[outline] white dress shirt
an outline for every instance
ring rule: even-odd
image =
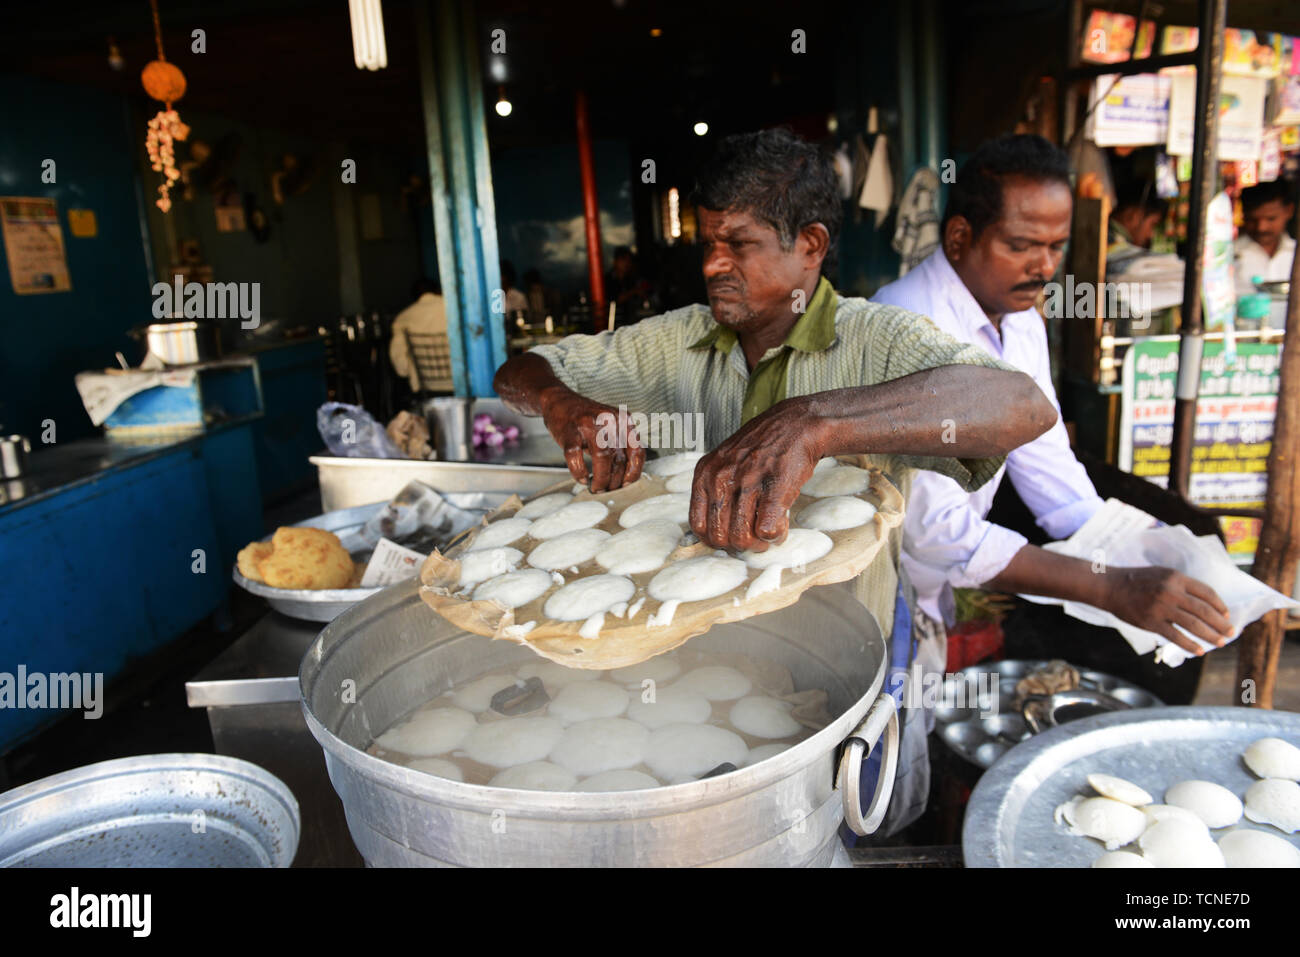
[[[917,471],[906,506],[902,562],[917,592],[920,609],[935,620],[944,620],[943,606],[951,607],[950,587],[977,587],[1001,573],[1028,540],[1018,533],[985,521],[1004,472],[1009,473],[1018,493],[1047,534],[1056,540],[1072,535],[1103,503],[1072,450],[1060,417],[1047,433],[1009,453],[1004,469],[975,493],[964,492],[954,481],[936,473]],[[1028,373],[1057,408],[1043,319],[1034,308],[1003,316],[1000,335],[949,263],[940,248],[901,279],[880,289],[872,299],[928,316],[943,331],[961,341],[972,344]]]
[[[1271,258],[1260,244],[1244,232],[1234,242],[1234,267],[1235,283],[1238,297],[1254,293],[1253,277],[1260,276],[1265,281],[1289,281],[1296,248],[1296,240],[1284,232],[1280,239],[1277,251]]]

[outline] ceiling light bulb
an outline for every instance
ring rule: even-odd
[[[358,69],[377,70],[387,67],[387,57],[381,5],[380,0],[349,0],[349,5],[354,51],[354,60]]]
[[[701,121],[695,123],[693,129],[696,136],[705,136],[708,132],[709,128],[706,122]]]

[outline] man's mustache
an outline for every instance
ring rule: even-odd
[[[1035,280],[1019,284],[1013,287],[1013,291],[1039,291],[1044,288],[1046,284],[1046,280]]]
[[[741,291],[743,288],[743,284],[732,280],[711,280],[706,283],[706,289],[709,293],[726,290],[735,291]]]

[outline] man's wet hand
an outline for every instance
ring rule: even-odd
[[[819,423],[807,413],[805,403],[797,399],[783,401],[753,419],[696,464],[689,515],[692,530],[701,540],[714,547],[761,551],[785,539],[789,523],[788,512],[821,456]]]
[[[645,459],[645,452],[635,431],[625,418],[621,429],[617,410],[586,398],[566,388],[560,387],[546,390],[540,400],[543,419],[549,431],[564,451],[566,464],[575,480],[589,487],[594,493],[614,490],[636,481],[640,477]],[[584,455],[591,458],[591,470],[589,475]]]

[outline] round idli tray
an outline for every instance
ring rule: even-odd
[[[1016,684],[1026,676],[1050,665],[1048,660],[1006,660],[969,666],[945,677],[942,696],[935,710],[935,733],[951,751],[980,768],[987,769],[1019,743],[1032,737],[1032,731],[1014,703]],[[1162,707],[1163,702],[1145,689],[1115,676],[1089,669],[1079,669],[1080,688],[1104,693],[1133,708]],[[996,703],[990,693],[985,700],[977,695],[977,689],[989,687],[979,682],[980,676],[990,674],[997,677]]]
[[[1199,779],[1219,783],[1244,800],[1246,789],[1260,778],[1245,766],[1241,753],[1258,738],[1278,737],[1300,747],[1300,714],[1241,707],[1203,707],[1171,706],[1096,715],[1050,729],[1014,747],[979,779],[967,806],[961,843],[967,867],[1089,867],[1105,850],[1099,841],[1074,835],[1053,819],[1054,808],[1077,795],[1094,795],[1086,780],[1088,774],[1102,773],[1120,777],[1141,787],[1162,804],[1166,790],[1182,780]],[[1216,842],[1233,829],[1257,830],[1286,840],[1300,848],[1300,836],[1243,818],[1235,826],[1211,831]]]
[[[300,834],[300,815],[297,801],[284,783],[258,765],[231,757],[198,753],[176,753],[132,757],[96,763],[48,777],[0,794],[0,867],[289,867],[296,852]]]

